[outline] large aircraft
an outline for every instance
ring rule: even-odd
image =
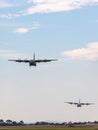
[[[45,62],[57,61],[57,59],[35,59],[35,54],[34,52],[33,59],[29,60],[27,59],[21,60],[23,59],[10,59],[7,61],[13,61],[21,63],[21,62],[28,63],[29,63],[29,66],[36,66],[38,64],[36,63]]]
[[[73,104],[77,106],[78,107],[82,107],[82,105],[90,105],[94,103],[82,103],[79,98],[79,102],[63,102],[66,103],[73,105]]]

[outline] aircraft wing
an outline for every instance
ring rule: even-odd
[[[94,103],[81,103],[81,105],[92,105]]]
[[[74,104],[74,102],[73,102],[65,102],[63,103]]]
[[[39,60],[35,60],[35,62],[46,62],[57,61],[57,59],[37,59]]]
[[[79,104],[75,102],[73,104],[75,105]]]
[[[10,61],[21,62],[19,63],[23,62],[27,63],[31,60],[24,59],[26,60],[16,59],[18,60],[11,59],[7,60]]]

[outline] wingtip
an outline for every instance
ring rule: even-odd
[[[11,59],[8,59],[8,61],[11,61]]]
[[[58,59],[53,59],[53,61],[58,61]]]

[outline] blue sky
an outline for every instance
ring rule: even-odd
[[[0,103],[2,104],[0,108],[0,118],[16,120],[16,121],[23,120],[26,122],[45,121],[93,121],[98,120],[98,79],[97,81],[98,73],[98,8],[98,0],[20,0],[0,0]],[[45,63],[37,64],[37,67],[31,67],[27,64],[21,63],[8,62],[8,59],[14,58],[17,59],[19,58],[24,59],[28,58],[29,59],[33,58],[34,51],[36,55],[36,59],[43,58],[56,58],[59,60],[57,62]],[[93,102],[95,105],[88,106],[84,106],[78,109],[76,106],[72,106],[64,103],[64,101],[76,101],[80,98],[82,102]]]

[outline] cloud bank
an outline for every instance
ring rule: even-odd
[[[68,11],[76,9],[83,7],[82,6],[95,4],[98,3],[98,0],[28,0],[29,3],[33,3],[34,5],[26,10],[25,12],[28,14],[40,13],[44,13],[55,12]]]
[[[88,45],[84,48],[81,48],[69,51],[66,51],[62,53],[62,55],[71,59],[78,59],[82,60],[80,59],[85,60],[89,60],[94,61],[98,60],[98,42],[96,42],[92,43],[86,44]]]
[[[13,14],[9,13],[11,14],[1,14],[0,17],[3,18],[10,18],[22,16],[35,14],[36,13],[48,13],[57,12],[61,12],[73,10],[78,9],[84,6],[93,5],[94,5],[98,4],[98,0],[26,0],[27,3],[24,3],[28,5],[26,9],[24,10],[22,10],[22,6],[20,11]],[[6,6],[11,6],[11,3],[7,3],[7,1],[4,5],[2,2],[1,6],[4,7],[2,6],[8,7]]]

